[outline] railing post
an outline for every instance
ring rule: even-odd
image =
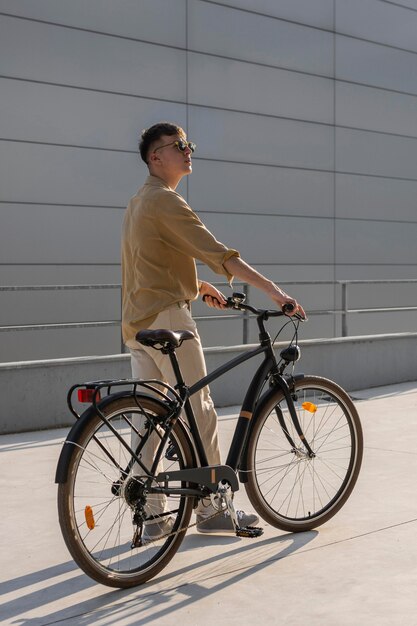
[[[249,343],[249,312],[244,310],[243,315],[243,343],[245,344]],[[244,283],[242,289],[242,290],[246,297],[246,302],[248,302],[249,298],[249,285],[246,283]]]
[[[347,287],[347,282],[341,282],[342,292],[342,337],[348,337],[348,322],[347,318],[348,310]]]
[[[249,334],[249,313],[248,311],[244,311],[243,316],[243,344],[248,344]],[[245,294],[246,298],[245,302],[248,302],[249,296],[249,285],[245,283],[244,285],[243,283],[243,293]]]
[[[121,350],[121,354],[124,354],[126,351],[126,347],[123,340],[122,320],[123,312],[123,299],[122,286],[120,286],[120,296],[119,300],[120,304],[120,338]]]

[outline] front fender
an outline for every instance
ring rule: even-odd
[[[265,406],[270,403],[272,398],[277,403],[283,399],[284,393],[278,385],[272,387],[262,395],[256,407],[251,419],[250,424],[241,458],[239,466],[239,479],[242,484],[248,482],[248,443],[252,435],[253,430],[256,423],[263,411]],[[304,378],[304,374],[301,373],[292,377],[294,381]]]
[[[82,414],[73,426],[68,434],[61,451],[58,462],[55,477],[55,483],[65,483],[67,479],[69,463],[74,450],[79,442],[82,433],[89,421],[97,415],[94,405],[90,405]],[[132,391],[125,391],[115,394],[111,394],[98,403],[98,408],[103,412],[109,404],[118,399],[132,396]],[[166,405],[161,401],[153,396],[141,394],[141,397],[145,397],[158,404],[166,410]]]

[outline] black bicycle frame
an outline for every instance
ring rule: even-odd
[[[256,372],[246,393],[236,426],[226,463],[231,468],[236,471],[239,463],[240,458],[255,405],[267,376],[277,365],[270,340],[269,335],[261,340],[261,345],[231,360],[210,373],[190,387],[186,387],[183,380],[175,352],[169,354],[170,360],[178,380],[177,390],[184,400],[184,408],[195,443],[196,450],[202,467],[209,465],[196,420],[190,402],[190,397],[215,380],[232,369],[258,355],[264,353],[265,357]]]

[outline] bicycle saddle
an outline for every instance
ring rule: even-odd
[[[143,345],[156,348],[158,344],[162,347],[178,348],[184,340],[190,339],[194,338],[194,334],[190,331],[184,330],[173,331],[165,329],[160,329],[150,330],[147,329],[139,331],[136,335],[136,340]]]

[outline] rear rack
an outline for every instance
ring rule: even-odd
[[[75,410],[73,402],[73,395],[76,390],[83,389],[92,390],[92,398],[91,403],[100,416],[101,412],[97,404],[102,399],[101,391],[105,389],[105,395],[109,396],[115,387],[128,387],[133,396],[137,395],[138,389],[150,391],[158,398],[168,404],[171,409],[177,408],[178,404],[183,402],[177,391],[171,386],[156,379],[143,380],[135,379],[118,379],[114,380],[108,380],[90,381],[73,385],[69,390],[67,396],[67,404],[71,412],[78,421],[80,414]]]

